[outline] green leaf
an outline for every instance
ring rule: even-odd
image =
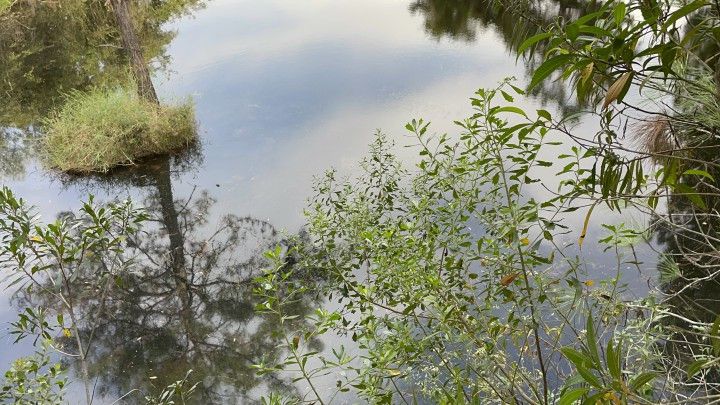
[[[509,84],[510,86],[516,93],[520,95],[524,95],[525,93],[525,91],[518,87],[511,84]]]
[[[600,364],[600,359],[598,350],[597,345],[597,339],[594,327],[593,319],[591,314],[588,314],[586,325],[586,338],[588,349],[593,361],[593,364]]]
[[[573,56],[568,54],[564,54],[555,56],[547,60],[539,67],[535,71],[528,87],[528,92],[535,87],[549,76],[556,70],[566,64],[570,62],[573,58]]]
[[[553,34],[550,32],[545,32],[533,36],[528,38],[524,41],[520,45],[517,50],[517,54],[522,54],[528,49],[532,46],[545,39],[549,38]]]
[[[567,391],[562,395],[557,403],[559,405],[571,405],[579,399],[589,392],[589,389],[585,387],[580,387],[582,388],[578,388],[572,389]]]
[[[542,109],[538,109],[537,112],[538,116],[543,118],[547,120],[547,121],[551,121],[552,119],[551,114],[546,110]]]
[[[696,360],[687,367],[686,371],[688,378],[692,377],[700,371],[708,362],[707,360]]]
[[[709,332],[712,345],[715,356],[720,356],[720,315],[718,315],[713,323],[711,328]]]
[[[521,109],[517,107],[513,106],[505,106],[493,110],[494,113],[508,112],[518,114],[523,116],[527,118],[527,116],[525,112]]]
[[[665,30],[672,25],[679,19],[684,17],[702,7],[708,3],[704,0],[697,0],[682,7],[670,14],[669,18],[665,22],[662,27],[663,30]]]
[[[704,177],[709,179],[714,182],[715,180],[713,176],[707,172],[702,170],[694,169],[691,169],[684,171],[682,175],[694,175]]]
[[[694,204],[698,207],[702,209],[706,209],[705,203],[698,193],[692,188],[682,183],[676,183],[672,185],[674,190],[682,194],[686,197]]]
[[[606,360],[607,364],[610,374],[615,380],[620,381],[622,376],[621,374],[620,355],[620,346],[616,349],[614,346],[612,338],[610,339],[607,346],[606,353]]]
[[[574,23],[575,24],[579,25],[583,25],[588,22],[606,13],[606,11],[603,9],[600,10],[589,14],[587,14],[577,19]]]
[[[612,35],[610,31],[594,26],[589,26],[585,25],[580,27],[579,32],[585,34],[589,34],[595,37],[600,38],[608,37]]]
[[[592,360],[584,354],[570,347],[564,347],[560,349],[563,354],[578,370],[582,369],[586,371],[588,367],[594,367],[594,364]],[[582,378],[585,378],[584,374]],[[583,374],[581,371],[581,375]]]
[[[566,34],[569,40],[574,41],[576,40],[580,32],[579,25],[575,23],[566,26],[565,29]]]
[[[581,366],[577,366],[576,368],[578,372],[583,378],[587,382],[591,385],[601,390],[603,387],[601,380],[586,368]]]
[[[644,372],[636,377],[630,382],[630,386],[633,390],[637,390],[652,380],[658,375],[654,372]]]
[[[613,12],[614,12],[614,16],[615,22],[617,26],[620,26],[621,24],[624,20],[626,16],[626,4],[623,2],[619,2],[617,6],[615,8]]]
[[[595,63],[591,62],[588,64],[582,69],[581,74],[581,84],[586,84],[587,82],[592,76],[594,72],[594,64]]]

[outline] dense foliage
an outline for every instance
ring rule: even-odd
[[[5,188],[0,194],[0,258],[27,293],[26,308],[13,326],[19,339],[32,336],[59,352],[78,358],[89,404],[93,401],[89,378],[117,359],[105,352],[118,338],[129,341],[152,333],[156,318],[180,332],[159,337],[153,351],[176,346],[183,355],[210,359],[198,373],[210,388],[198,395],[193,375],[178,371],[182,361],[164,360],[161,393],[143,392],[148,403],[185,402],[192,393],[209,402],[222,397],[212,390],[235,378],[247,392],[266,376],[273,382],[267,403],[395,402],[572,404],[681,403],[719,400],[720,310],[717,304],[719,257],[718,133],[720,129],[718,8],[709,1],[636,0],[581,4],[567,12],[566,2],[497,2],[413,2],[412,10],[426,15],[426,29],[434,35],[470,38],[476,33],[468,24],[445,34],[436,22],[450,18],[485,20],[506,11],[524,20],[522,42],[514,32],[514,17],[501,20],[513,49],[526,56],[533,71],[527,88],[510,78],[492,89],[480,89],[472,99],[473,115],[457,122],[456,134],[434,134],[429,123],[415,119],[407,125],[420,155],[411,169],[396,159],[391,142],[378,134],[358,178],[347,179],[332,170],[318,181],[307,214],[307,231],[301,239],[263,242],[261,248],[278,245],[261,258],[208,270],[240,237],[245,222],[266,229],[264,222],[231,217],[213,237],[226,238],[214,250],[205,243],[188,241],[184,232],[203,217],[176,205],[167,175],[156,178],[162,222],[169,242],[166,247],[152,231],[142,234],[148,214],[127,202],[98,206],[91,199],[77,215],[65,215],[52,224],[41,224],[32,210]],[[42,353],[20,361],[8,372],[0,398],[17,401],[62,401],[63,372]],[[132,118],[144,108],[114,100],[104,105],[107,94],[87,104],[78,95],[80,118],[70,114],[64,140],[74,137],[73,129],[107,114]],[[577,96],[574,108],[555,113],[521,106],[548,82]],[[254,332],[239,341],[264,348],[266,357],[252,360],[256,373],[224,374],[224,361],[250,362],[234,340],[252,323]],[[640,292],[632,280],[646,265],[636,255],[641,245],[659,249],[656,282]],[[253,267],[271,267],[255,281],[255,296],[240,307],[227,308],[225,297],[246,293]],[[134,261],[149,251],[164,260],[143,262],[144,273],[133,270]],[[614,257],[613,268],[597,266],[591,249]],[[343,343],[324,350],[318,342],[327,336]],[[565,10],[555,20],[545,11],[556,3]],[[331,302],[306,318],[308,307],[322,300]],[[92,315],[108,314],[115,311],[102,326],[93,322]],[[262,321],[246,315],[250,304],[263,314]],[[140,290],[124,286],[128,279],[143,281]],[[591,132],[576,125],[579,118],[594,125]],[[281,376],[286,375],[304,389],[296,391]],[[129,124],[123,133],[133,135],[138,129]],[[619,213],[636,219],[623,222]],[[100,134],[92,126],[88,138]]]
[[[271,401],[332,402],[338,392],[349,391],[370,402],[509,403],[637,403],[715,401],[719,318],[709,297],[717,272],[717,119],[717,11],[711,3],[700,0],[681,4],[670,1],[609,1],[574,20],[559,19],[518,45],[519,54],[532,49],[544,56],[527,86],[531,90],[551,79],[566,80],[582,103],[593,108],[579,117],[597,121],[597,132],[586,136],[573,125],[579,115],[554,117],[546,110],[524,111],[515,100],[526,92],[507,83],[494,90],[480,90],[472,101],[476,114],[459,123],[459,135],[432,135],[427,124],[416,120],[408,125],[422,150],[417,170],[402,170],[381,136],[363,166],[367,174],[356,180],[339,180],[332,171],[319,184],[308,218],[313,243],[302,252],[306,266],[323,269],[335,282],[322,292],[339,304],[337,312],[318,311],[315,329],[287,330],[289,355],[284,363],[260,365],[261,370],[289,369],[310,386],[306,396],[292,398],[271,397]],[[633,247],[654,232],[665,250],[659,262],[660,283],[644,300],[633,299],[625,284],[627,267],[641,269]],[[282,253],[275,253],[278,266],[259,282],[267,303],[259,308],[283,317],[282,308],[308,287],[285,282],[292,272],[282,271]],[[302,339],[330,333],[352,337],[361,349],[352,353],[336,348],[330,354],[304,349]],[[589,243],[600,243],[617,256],[617,268],[588,275],[589,263],[581,248]],[[635,224],[609,223],[597,212],[604,209],[641,215],[646,221]],[[324,392],[315,385],[328,375],[338,375],[336,392]],[[581,214],[580,226],[567,225],[568,219]],[[606,234],[586,241],[599,227]]]
[[[409,177],[388,151],[385,139],[380,136],[364,166],[367,174],[356,181],[336,180],[332,171],[318,186],[318,193],[309,215],[309,232],[313,237],[312,250],[302,252],[306,265],[323,269],[333,281],[323,293],[339,299],[342,309],[333,313],[319,312],[317,329],[287,331],[304,339],[329,331],[351,335],[362,349],[352,357],[340,349],[333,355],[320,355],[320,368],[305,374],[326,373],[332,366],[348,370],[338,381],[340,389],[354,388],[363,399],[372,402],[427,400],[434,402],[482,402],[484,398],[531,403],[555,402],[560,398],[615,395],[619,398],[643,399],[654,374],[648,374],[657,353],[646,346],[659,310],[645,302],[625,302],[620,271],[628,262],[619,258],[617,267],[600,284],[597,274],[589,274],[567,238],[581,233],[565,226],[562,215],[577,210],[577,186],[581,183],[588,157],[576,148],[555,163],[542,159],[558,143],[548,140],[549,112],[542,110],[532,121],[512,126],[504,117],[522,112],[514,106],[495,104],[501,96],[511,99],[512,87],[505,85],[494,90],[480,90],[473,102],[477,113],[463,122],[460,137],[429,138],[428,125],[419,120],[408,125],[422,147],[418,173]],[[267,309],[282,317],[282,308],[290,306],[293,296],[313,287],[281,283],[293,273],[282,271],[282,257],[276,257],[281,267],[261,281]],[[556,172],[563,178],[553,198],[533,198],[543,177]],[[638,238],[621,230],[607,234],[607,246],[614,248]],[[582,367],[587,383],[574,377],[565,355]],[[289,346],[302,365],[307,354],[296,341]],[[311,400],[327,400],[319,392]]]

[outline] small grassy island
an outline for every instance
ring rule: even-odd
[[[86,92],[72,92],[62,107],[45,120],[46,136],[43,146],[50,166],[62,171],[76,173],[106,172],[117,166],[132,164],[143,157],[176,152],[185,148],[196,140],[196,125],[193,106],[190,101],[171,106],[161,106],[138,96],[135,91],[120,87],[108,89],[96,89]]]

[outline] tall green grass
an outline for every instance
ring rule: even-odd
[[[105,172],[117,166],[130,164],[143,157],[180,151],[196,140],[196,125],[194,115],[194,107],[190,101],[174,106],[160,106],[142,99],[132,90],[120,87],[113,89],[95,89],[88,92],[74,92],[69,95],[64,106],[46,119],[44,123],[46,134],[44,149],[49,166],[63,171],[76,173]]]
[[[0,14],[1,14],[11,7],[12,3],[13,5],[14,0],[0,0]]]

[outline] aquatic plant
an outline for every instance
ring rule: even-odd
[[[116,166],[129,165],[141,158],[153,155],[173,153],[183,149],[195,141],[196,135],[196,125],[194,115],[194,108],[190,100],[175,106],[161,106],[141,98],[132,90],[121,87],[106,89],[99,88],[86,92],[73,92],[68,95],[66,102],[61,108],[45,120],[44,125],[46,136],[43,149],[48,165],[62,171],[75,173],[106,172]]]

